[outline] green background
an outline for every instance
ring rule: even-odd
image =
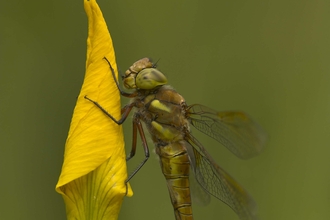
[[[254,117],[265,129],[269,135],[269,141],[261,156],[242,162],[219,144],[203,135],[195,133],[219,164],[237,179],[253,196],[258,203],[261,220],[330,220],[330,147],[329,142],[330,114],[330,2],[326,0],[265,1],[261,0],[214,1],[183,0],[161,1],[142,0],[136,1],[120,1],[98,0],[113,38],[119,68],[123,72],[135,61],[145,56],[160,59],[158,68],[167,75],[170,83],[185,97],[188,104],[200,103],[219,110],[244,110]],[[64,145],[76,99],[84,77],[87,29],[87,20],[83,7],[83,1],[16,1],[2,1],[0,9],[0,160],[0,218],[8,220],[40,220],[65,219],[65,209],[61,196],[54,191],[62,165]],[[164,180],[156,157],[153,153],[148,162],[131,182],[135,195],[131,198],[125,198],[119,219],[175,219]],[[238,219],[229,207],[214,199],[208,207],[193,206],[196,219],[220,219],[233,220]],[[143,157],[143,151],[139,148],[137,158],[129,162],[129,171],[133,170]],[[125,139],[129,149],[131,141],[131,126],[129,122],[125,126]]]

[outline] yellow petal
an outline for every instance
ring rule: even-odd
[[[118,119],[120,118],[120,95],[110,71],[110,68],[104,57],[108,58],[117,75],[117,68],[115,60],[115,55],[111,37],[109,33],[101,11],[95,0],[84,0],[84,4],[88,19],[88,29],[87,49],[86,72],[84,82],[75,107],[65,148],[64,162],[62,167],[62,171],[56,186],[56,191],[62,195],[65,201],[68,219],[77,219],[81,220],[86,219],[117,219],[124,195],[130,196],[133,194],[129,184],[124,184],[127,177],[124,143],[122,131],[122,127],[116,124],[91,102],[85,99],[84,96],[88,96],[92,100],[96,101],[113,116]]]

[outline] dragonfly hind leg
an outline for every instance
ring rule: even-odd
[[[139,132],[142,143],[144,149],[145,157],[144,159],[138,166],[129,176],[125,182],[128,182],[142,167],[147,161],[148,160],[150,155],[148,146],[143,129],[140,119],[137,114],[135,116],[134,114],[133,125],[133,136],[131,152],[130,153],[126,159],[126,161],[130,160],[134,156],[136,152],[137,136],[137,132]]]

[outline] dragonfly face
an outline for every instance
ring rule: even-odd
[[[122,95],[134,99],[122,109],[122,118],[117,120],[98,103],[86,97],[85,98],[92,102],[114,121],[118,124],[123,123],[133,108],[137,109],[133,118],[133,143],[131,152],[127,159],[131,159],[135,153],[137,136],[139,132],[144,147],[146,158],[128,180],[142,167],[149,157],[149,151],[141,121],[145,124],[156,147],[156,151],[160,158],[161,167],[166,180],[176,219],[193,219],[191,204],[189,175],[191,168],[198,183],[204,191],[225,203],[233,209],[242,220],[257,220],[256,204],[246,191],[226,172],[219,166],[215,162],[200,142],[190,133],[190,125],[218,141],[238,157],[245,159],[255,156],[262,150],[266,140],[266,135],[260,126],[245,113],[232,111],[218,112],[198,104],[188,106],[183,97],[167,84],[167,79],[147,57],[136,62],[126,71],[123,79],[126,89],[133,89],[134,93],[127,93],[120,90]],[[118,85],[113,70],[108,61],[117,86]]]
[[[134,63],[125,73],[124,80],[123,78],[124,86],[128,89],[152,89],[158,86],[163,85],[167,83],[167,80],[163,73],[156,69],[154,65],[148,58],[144,58]]]

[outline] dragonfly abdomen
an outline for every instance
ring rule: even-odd
[[[180,141],[174,142],[165,146],[159,146],[155,149],[160,158],[160,162],[163,173],[166,179],[168,188],[175,214],[176,220],[193,220],[192,211],[192,207],[189,184],[189,175],[190,165],[189,158],[183,143]]]

